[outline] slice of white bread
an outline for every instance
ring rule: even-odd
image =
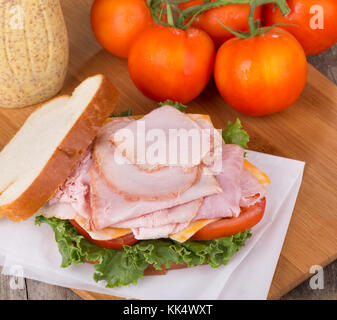
[[[80,158],[81,154],[86,150],[107,118],[113,113],[119,93],[103,75],[97,75],[82,82],[74,91],[71,97],[63,96],[54,99],[40,107],[29,117],[21,128],[8,144],[3,149],[0,154],[0,217],[5,216],[14,221],[21,221],[29,218],[51,198],[59,186],[63,184]]]

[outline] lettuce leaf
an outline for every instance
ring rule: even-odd
[[[222,131],[222,136],[226,144],[235,144],[247,149],[247,144],[249,141],[249,136],[247,132],[243,129],[242,130],[242,125],[240,119],[236,119],[236,121],[233,125],[229,120],[226,129]]]
[[[48,218],[41,216],[37,216],[34,224],[40,225],[47,222],[54,231],[56,240],[62,257],[62,263],[61,267],[65,268],[72,264],[76,265],[86,262],[96,262],[94,266],[95,270],[94,279],[97,282],[103,280],[107,283],[106,287],[111,288],[137,283],[138,279],[143,278],[144,271],[151,263],[156,269],[160,270],[164,267],[170,267],[172,263],[181,264],[185,263],[190,267],[207,263],[214,268],[227,264],[229,260],[241,247],[245,245],[245,241],[251,237],[250,230],[229,237],[225,237],[209,241],[188,241],[181,243],[168,239],[152,240],[147,240],[141,241],[132,246],[124,246],[124,250],[111,250],[102,248],[93,244],[78,233],[68,220],[62,220],[55,218]]]

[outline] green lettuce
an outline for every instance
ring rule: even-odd
[[[249,141],[249,136],[247,132],[242,128],[242,125],[240,119],[236,119],[236,121],[233,125],[229,120],[227,126],[223,132],[222,131],[222,136],[226,144],[236,144],[246,149],[247,149],[247,144]]]
[[[245,241],[251,237],[250,230],[231,236],[207,241],[188,241],[181,243],[168,239],[152,240],[148,240],[140,241],[136,244],[132,246],[124,246],[124,250],[115,250],[105,249],[97,246],[86,239],[74,228],[68,220],[62,220],[55,218],[48,218],[41,216],[36,217],[35,224],[39,225],[46,222],[54,230],[55,236],[62,259],[62,268],[86,262],[95,262],[94,269],[95,267],[94,280],[97,282],[103,280],[107,282],[107,287],[110,288],[131,284],[136,284],[138,279],[143,278],[145,269],[150,265],[159,270],[164,267],[170,267],[172,263],[181,264],[185,263],[190,267],[206,263],[215,268],[227,264],[229,260],[241,247],[245,245]]]

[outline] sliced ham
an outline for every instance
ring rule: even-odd
[[[122,129],[112,134],[110,140],[121,154],[127,158],[130,162],[143,170],[151,172],[158,170],[162,167],[169,166],[182,166],[185,168],[191,168],[200,164],[201,160],[210,151],[210,137],[209,130],[202,130],[198,124],[183,113],[170,106],[163,106],[154,110],[140,119],[131,123]]]
[[[227,144],[223,144],[222,149],[222,169],[220,173],[216,175],[216,178],[223,190],[221,193],[209,196],[205,198],[196,216],[195,220],[204,219],[223,218],[235,216],[236,218],[240,213],[240,200],[241,196],[240,179],[243,163],[244,149],[236,145]]]
[[[178,197],[199,180],[201,172],[201,166],[195,166],[186,171],[181,167],[176,166],[163,168],[154,172],[148,172],[141,170],[127,159],[109,142],[109,138],[115,131],[114,122],[110,122],[104,126],[97,137],[94,147],[93,157],[96,170],[112,190],[122,195],[127,199],[132,201],[143,200],[149,201],[170,199]]]
[[[168,235],[173,233],[176,227],[176,224],[168,224],[170,225],[165,225],[160,227],[152,228],[138,228],[132,229],[135,238],[139,240],[154,239],[167,238]]]
[[[40,209],[41,214],[48,218],[57,217],[55,218],[66,220],[75,219],[79,216],[76,213],[76,212],[70,203],[60,202],[56,202],[52,203],[53,204],[47,203],[45,206]]]
[[[215,177],[204,167],[199,181],[180,196],[173,199],[153,201],[128,201],[123,197],[109,188],[105,182],[100,177],[93,167],[90,171],[91,180],[90,185],[91,195],[92,221],[93,228],[97,230],[110,226],[122,225],[120,223],[140,217],[146,214],[183,204],[205,197],[209,195],[218,193],[222,191]]]
[[[195,122],[203,129],[209,130],[210,134],[210,145],[211,147],[209,151],[203,159],[203,163],[216,175],[222,171],[222,149],[224,142],[222,136],[221,130],[215,129],[210,119],[206,119],[200,115],[195,117]]]
[[[263,186],[248,170],[244,169],[243,169],[241,174],[240,181],[241,192],[240,207],[247,207],[251,206],[255,204],[263,198],[266,194],[266,190]]]
[[[44,207],[44,211],[48,211],[50,215],[54,212],[53,216],[64,219],[65,214],[69,217],[66,219],[71,219],[75,215],[83,219],[87,222],[89,222],[91,215],[91,209],[89,199],[90,185],[89,187],[90,178],[88,174],[88,170],[92,163],[91,156],[91,146],[83,155],[64,184],[60,187],[54,196]],[[74,211],[71,213],[71,209],[61,205],[63,204],[67,204],[71,206]]]
[[[197,224],[206,224],[219,218],[236,217],[240,214],[240,207],[249,207],[265,196],[266,190],[250,171],[243,166],[244,151],[240,146],[223,144],[221,134],[210,130],[211,146],[207,154],[203,154],[202,163],[196,166],[170,166],[142,167],[134,164],[123,155],[111,139],[118,130],[128,127],[134,130],[137,121],[126,118],[116,118],[101,129],[94,144],[81,159],[69,177],[43,209],[43,215],[50,217],[57,217],[61,219],[75,219],[83,222],[83,227],[97,237],[106,239],[115,231],[133,232],[136,239],[142,240],[172,237],[178,241],[184,241],[197,230]],[[157,112],[153,112],[145,119],[150,128],[163,127],[166,131],[171,128],[173,119],[177,119],[176,110],[170,107],[162,107],[160,113],[167,115],[167,121],[159,118]],[[190,120],[199,128],[214,129],[210,122],[202,118],[198,118],[194,121],[179,112],[177,124],[174,128],[192,127]],[[221,166],[217,167],[219,158]]]
[[[191,201],[187,203],[183,204],[170,208],[159,210],[142,216],[138,218],[133,219],[113,225],[113,227],[124,228],[137,228],[148,227],[153,228],[162,226],[170,224],[185,223],[190,223],[196,215],[203,200],[203,198],[199,198],[199,199]]]
[[[139,240],[147,240],[152,239],[167,238],[172,234],[178,233],[188,227],[189,223],[178,223],[174,224],[169,224],[157,227],[145,227],[132,229],[135,238]]]

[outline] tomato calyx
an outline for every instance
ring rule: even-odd
[[[241,39],[245,39],[258,36],[268,32],[274,27],[281,25],[286,25],[283,23],[274,24],[266,28],[260,27],[261,23],[260,19],[254,20],[254,14],[256,7],[267,4],[273,3],[278,6],[282,15],[287,15],[290,11],[290,9],[286,1],[287,0],[252,0],[251,2],[249,16],[248,21],[249,27],[249,31],[247,32],[234,29],[221,23],[222,22],[218,19],[219,24],[224,28],[235,36]]]

